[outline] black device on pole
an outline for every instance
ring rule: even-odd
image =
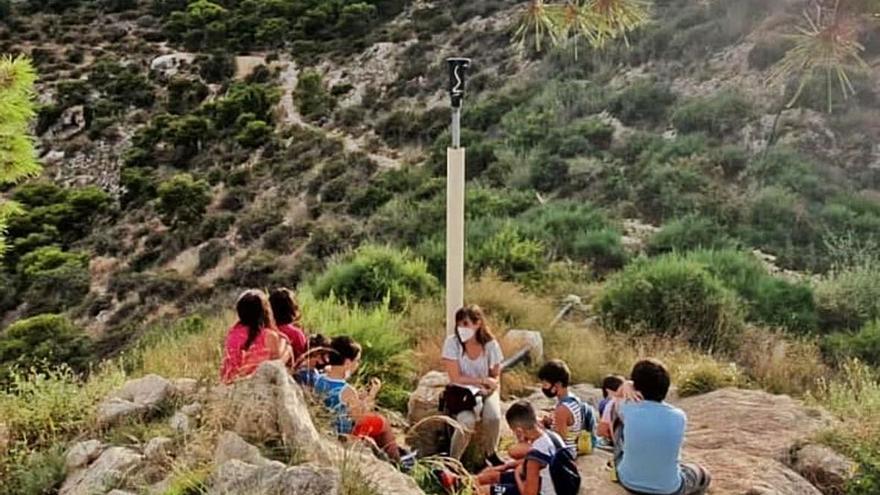
[[[464,95],[466,77],[466,73],[471,64],[471,59],[455,57],[447,59],[449,74],[449,92],[451,99],[452,108],[460,108]]]

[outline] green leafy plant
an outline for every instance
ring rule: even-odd
[[[210,187],[205,181],[195,179],[189,174],[178,174],[160,184],[158,188],[159,203],[158,209],[165,223],[172,226],[177,226],[197,223],[202,217],[211,200]]]
[[[23,369],[37,368],[65,364],[78,371],[84,370],[91,360],[90,341],[83,330],[61,315],[46,314],[18,321],[6,328],[0,337],[0,364],[7,379],[13,366]]]

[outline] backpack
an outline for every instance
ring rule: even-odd
[[[548,467],[551,479],[555,490],[557,494],[561,495],[578,494],[581,484],[581,477],[577,468],[574,457],[565,445],[555,434],[547,432],[557,450],[552,457]]]
[[[592,408],[588,406],[585,402],[573,396],[568,396],[563,401],[575,401],[579,406],[582,418],[582,429],[578,434],[575,442],[576,446],[577,455],[589,455],[591,454],[596,441],[595,433],[596,423]]]

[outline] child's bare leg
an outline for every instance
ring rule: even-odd
[[[476,480],[478,485],[487,485],[496,484],[500,481],[501,471],[493,468],[487,468],[482,471],[476,476]]]

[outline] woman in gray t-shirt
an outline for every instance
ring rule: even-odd
[[[477,414],[480,414],[482,435],[486,442],[483,446],[483,453],[488,455],[494,453],[499,441],[501,414],[499,394],[502,354],[501,347],[489,329],[482,310],[477,305],[470,305],[458,310],[455,315],[456,331],[446,339],[442,354],[445,370],[449,376],[450,383],[470,388],[483,397],[481,412],[470,410],[459,413],[454,419],[473,432],[477,422]],[[471,439],[471,434],[456,430],[451,441],[450,455],[459,459],[466,449]]]

